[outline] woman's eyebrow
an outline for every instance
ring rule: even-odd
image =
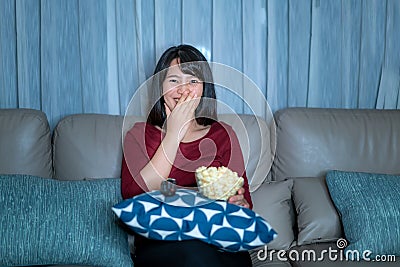
[[[199,79],[197,76],[189,74],[186,74],[182,76],[183,75],[172,74],[170,74],[165,77],[167,78],[184,78],[182,77],[194,78]]]
[[[169,74],[169,76],[168,74],[166,78],[182,78],[178,75],[174,74]]]

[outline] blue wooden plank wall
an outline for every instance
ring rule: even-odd
[[[244,105],[244,113],[251,113],[262,114],[267,107],[264,104],[260,99],[265,99],[267,87],[267,56],[268,52],[266,44],[267,42],[267,2],[263,0],[256,0],[252,1],[242,1],[243,8],[242,12],[243,32],[243,51],[242,55],[243,61],[243,67],[242,72],[260,88],[251,85],[249,80],[244,80],[243,98],[248,102],[248,105]],[[252,88],[260,90],[258,94],[252,90],[249,89]]]
[[[4,1],[0,1],[0,108],[12,108],[18,106],[17,69],[16,39],[15,30],[16,27],[15,0],[6,0]]]
[[[17,48],[17,71],[15,74],[18,78],[18,90],[14,92],[18,93],[18,106],[21,108],[26,108],[41,109],[41,71],[40,50],[37,48],[40,47],[40,6],[38,0],[26,1],[16,0],[16,17],[18,18],[16,28],[18,34],[16,46]],[[7,74],[12,74],[9,72],[4,72]]]
[[[341,106],[345,108],[358,108],[359,77],[360,63],[359,61],[360,55],[361,18],[362,4],[359,0],[350,0],[342,2],[342,19],[341,50],[341,57],[342,63],[341,75],[342,101]]]
[[[108,90],[107,77],[108,73],[107,58],[107,3],[104,1],[90,0],[79,1],[79,37],[80,59],[81,72],[82,100],[83,105],[82,110],[85,113],[108,113]]]
[[[312,107],[318,107],[322,102],[327,107],[331,107],[336,108],[341,106],[342,92],[336,82],[341,80],[341,37],[341,0],[331,0],[329,1],[314,1],[312,5],[311,19],[312,23],[311,33],[310,62],[309,84],[308,97],[308,105]]]
[[[213,1],[212,48],[212,58],[213,62],[217,62],[242,71],[243,61],[242,55],[243,51],[242,40],[243,40],[242,21],[241,17],[242,11],[241,0],[220,0],[216,1]],[[243,104],[242,99],[237,95],[243,95],[242,88],[239,86],[235,88],[226,88],[226,86],[218,86],[216,89],[216,95],[220,102],[220,106],[224,106],[228,105],[236,112],[243,113]],[[218,72],[219,80],[216,76],[217,83],[220,79],[221,85],[225,85],[229,82],[233,82],[235,84],[241,84],[242,82],[241,77],[233,76],[226,78],[227,74]],[[223,111],[227,109],[219,109]]]
[[[385,47],[385,42],[391,39],[385,40],[386,18],[386,10],[387,1],[375,0],[371,0],[362,2],[362,7],[361,44],[359,60],[360,61],[359,88],[358,106],[362,108],[373,108],[376,106],[380,77],[382,73]],[[389,38],[399,38],[394,36],[393,36]]]
[[[135,17],[133,16],[135,9],[135,0],[123,0],[121,1],[116,1],[116,22],[117,36],[116,34],[117,44],[118,80],[118,85],[120,108],[120,114],[124,114],[124,113],[135,90],[134,86],[139,84],[138,67],[136,49],[137,49],[136,38],[137,31],[135,25]]]
[[[288,78],[288,85],[287,106],[307,106],[309,82],[309,65],[311,34],[311,0],[301,0],[297,1],[289,1],[289,35],[288,48],[289,52],[288,59]]]
[[[225,64],[242,72],[260,88],[259,94],[254,94],[247,80],[235,77],[223,78],[237,85],[231,90],[222,86],[218,87],[217,96],[234,111],[248,113],[253,109],[258,115],[263,115],[265,98],[273,111],[287,107],[318,107],[400,109],[400,1],[396,0],[150,0],[0,0],[0,108],[31,108],[43,110],[47,114],[52,128],[64,116],[77,113],[125,114],[130,101],[136,90],[152,73],[158,58],[167,47],[181,43],[189,43],[201,50],[210,61]],[[142,95],[131,111],[141,114],[146,106]]]
[[[62,0],[44,0],[40,2],[41,6],[40,44],[41,64],[42,109],[47,115],[51,125],[53,126],[64,116],[70,114],[83,112],[83,100],[82,79],[84,71],[82,68],[80,38],[79,11],[79,2],[75,0],[66,1]]]
[[[273,110],[284,108],[287,104],[289,72],[288,71],[288,59],[289,61],[288,52],[289,30],[288,17],[289,19],[288,10],[288,0],[272,0],[268,2],[268,38],[267,42],[268,52],[267,79],[267,99]]]

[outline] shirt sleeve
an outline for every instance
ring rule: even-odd
[[[243,177],[244,181],[243,187],[245,190],[244,197],[247,201],[251,210],[253,206],[251,196],[249,190],[249,186],[246,171],[245,169],[243,156],[239,141],[236,134],[231,126],[225,126],[228,134],[228,139],[230,144],[228,144],[226,149],[231,150],[224,153],[225,157],[228,157],[224,160],[228,160],[227,167],[233,171],[237,172],[238,176]]]
[[[130,198],[134,196],[142,193],[149,190],[148,189],[140,173],[140,172],[149,161],[150,160],[146,150],[145,141],[145,129],[144,124],[135,124],[133,128],[128,131],[123,142],[123,156],[121,170],[121,192],[124,199]]]

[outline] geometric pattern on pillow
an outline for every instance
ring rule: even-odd
[[[381,174],[354,172],[330,171],[327,175],[326,179],[329,191],[333,201],[338,210],[342,220],[345,236],[349,244],[344,251],[357,250],[360,254],[367,250],[371,250],[372,256],[381,255],[393,255],[400,256],[400,176]]]
[[[211,201],[193,190],[183,189],[178,189],[175,195],[171,197],[165,197],[158,191],[148,192],[123,201],[115,205],[112,209],[119,218],[131,229],[135,232],[147,238],[159,240],[172,240],[176,241],[183,240],[198,239],[202,241],[216,246],[227,251],[243,251],[253,249],[264,245],[273,240],[278,235],[263,218],[250,209],[222,201]]]

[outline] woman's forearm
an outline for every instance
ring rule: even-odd
[[[169,175],[173,165],[179,146],[179,140],[172,134],[166,134],[166,135],[160,145],[151,159],[140,172],[141,175],[149,190],[159,190],[161,182],[165,180]]]

